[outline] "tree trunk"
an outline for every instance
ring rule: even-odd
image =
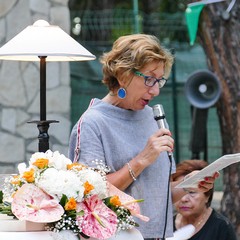
[[[199,28],[198,35],[200,38],[200,42],[204,49],[207,56],[209,69],[217,75],[222,85],[222,94],[216,106],[219,119],[222,139],[222,151],[223,155],[236,153],[240,152],[240,16],[240,2],[236,1],[235,5],[231,8],[229,19],[224,18],[224,13],[231,1],[226,1],[206,5],[203,9],[199,23]],[[224,194],[221,203],[221,212],[229,218],[233,224],[240,240],[240,163],[224,168],[223,175]]]

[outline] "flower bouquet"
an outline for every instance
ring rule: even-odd
[[[33,154],[29,162],[28,166],[24,163],[19,164],[18,169],[20,174],[12,176],[5,180],[5,184],[2,193],[2,200],[0,195],[0,213],[10,215],[19,220],[23,220],[38,223],[46,223],[46,230],[59,233],[62,231],[68,231],[79,239],[83,239],[91,237],[98,239],[107,239],[115,235],[121,230],[129,229],[138,226],[133,216],[138,217],[145,221],[149,221],[147,217],[141,215],[138,203],[143,200],[136,200],[116,188],[106,181],[106,175],[110,170],[100,161],[95,160],[97,168],[93,168],[77,163],[73,163],[61,153],[48,150],[46,153],[38,152]]]

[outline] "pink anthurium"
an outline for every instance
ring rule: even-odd
[[[138,202],[144,201],[142,199],[138,200],[136,200],[131,196],[127,194],[120,190],[110,183],[108,183],[109,196],[117,195],[119,198],[121,202],[122,206],[123,206],[129,210],[133,216],[137,217],[144,221],[149,221],[149,218],[146,216],[141,215],[140,208]]]
[[[77,220],[79,225],[82,230],[82,232],[88,236],[90,236],[99,239],[105,239],[109,238],[115,234],[117,229],[117,226],[118,222],[116,214],[104,204],[102,200],[96,195],[94,195],[82,202],[77,205],[77,212],[85,211],[83,216],[77,216]]]
[[[16,193],[13,199],[11,208],[14,215],[20,220],[25,220],[35,222],[42,222],[40,223],[49,222],[54,222],[60,220],[62,215],[64,214],[64,210],[62,206],[54,199],[39,188],[32,184],[24,184]]]

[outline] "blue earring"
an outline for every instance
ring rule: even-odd
[[[125,88],[119,88],[117,94],[120,99],[124,99],[126,96],[126,92]]]

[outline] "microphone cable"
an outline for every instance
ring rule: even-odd
[[[167,128],[168,130],[168,125],[166,121],[165,114],[163,107],[161,104],[157,104],[152,107],[154,116],[154,118],[156,121],[159,128]],[[167,226],[168,214],[169,204],[170,186],[171,179],[172,161],[172,153],[167,152],[167,153],[169,160],[170,163],[169,172],[167,186],[167,195],[166,204],[165,219],[163,233],[163,239],[165,239],[166,230]]]
[[[171,178],[172,162],[172,155],[170,154],[168,154],[169,162],[170,162],[169,171],[168,179],[167,190],[167,200],[166,204],[165,219],[164,223],[163,236],[163,240],[165,240],[166,229],[167,225],[168,214],[169,202],[170,186]]]

